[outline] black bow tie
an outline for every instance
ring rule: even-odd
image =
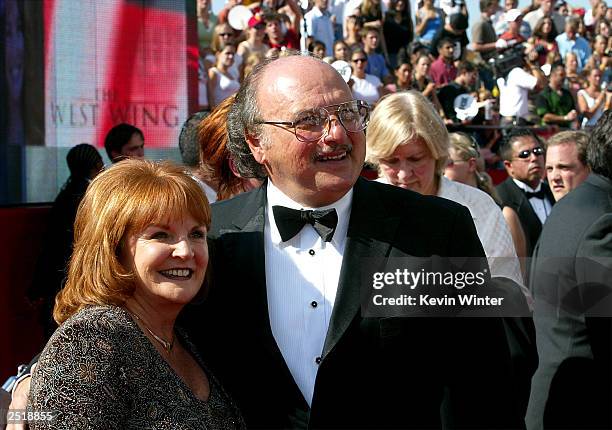
[[[546,194],[543,189],[542,187],[539,191],[535,192],[524,191],[527,198],[528,199],[532,198],[533,197],[541,199],[545,199],[546,198]]]
[[[335,209],[319,210],[296,210],[281,206],[273,206],[274,218],[283,242],[290,240],[293,237],[303,228],[305,224],[310,224],[325,242],[331,241],[337,224],[338,219],[337,214]]]

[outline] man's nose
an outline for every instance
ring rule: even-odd
[[[330,116],[328,121],[327,132],[325,136],[325,141],[343,141],[347,134],[346,130],[336,115]]]

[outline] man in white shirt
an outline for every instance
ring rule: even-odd
[[[423,196],[359,178],[365,155],[365,129],[369,108],[354,98],[341,76],[330,66],[309,56],[289,56],[261,64],[247,77],[228,116],[228,145],[241,176],[267,178],[261,188],[213,206],[213,224],[209,233],[214,281],[206,303],[191,316],[192,334],[212,372],[219,377],[240,408],[249,428],[422,428],[441,427],[443,419],[465,428],[520,428],[511,396],[509,356],[501,320],[484,318],[375,318],[360,313],[360,293],[371,291],[372,279],[366,274],[389,267],[389,257],[468,256],[485,257],[468,210],[447,200]]]
[[[304,15],[304,32],[306,37],[305,46],[306,48],[312,41],[317,40],[325,44],[326,56],[333,56],[333,44],[335,39],[334,32],[334,25],[331,19],[331,15],[328,10],[328,0],[315,0],[314,7]]]
[[[543,181],[545,148],[537,136],[529,129],[513,129],[507,135],[502,146],[501,153],[509,178],[496,187],[503,204],[512,208],[517,212],[527,239],[527,254],[531,255],[540,234],[543,225],[551,211],[554,199],[548,185]]]
[[[527,118],[529,114],[528,105],[529,92],[534,91],[538,91],[546,86],[546,78],[537,64],[537,52],[531,50],[525,58],[523,67],[515,67],[504,77],[497,78],[497,83],[500,93],[500,114],[502,117],[502,125],[514,123]]]

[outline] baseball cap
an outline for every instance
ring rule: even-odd
[[[517,20],[521,15],[522,17],[522,12],[518,9],[512,9],[505,13],[505,21],[508,22],[513,22]]]

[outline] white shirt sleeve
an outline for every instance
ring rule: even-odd
[[[512,81],[514,85],[524,89],[533,90],[537,84],[538,81],[536,77],[521,68],[515,68],[509,73],[508,79]]]

